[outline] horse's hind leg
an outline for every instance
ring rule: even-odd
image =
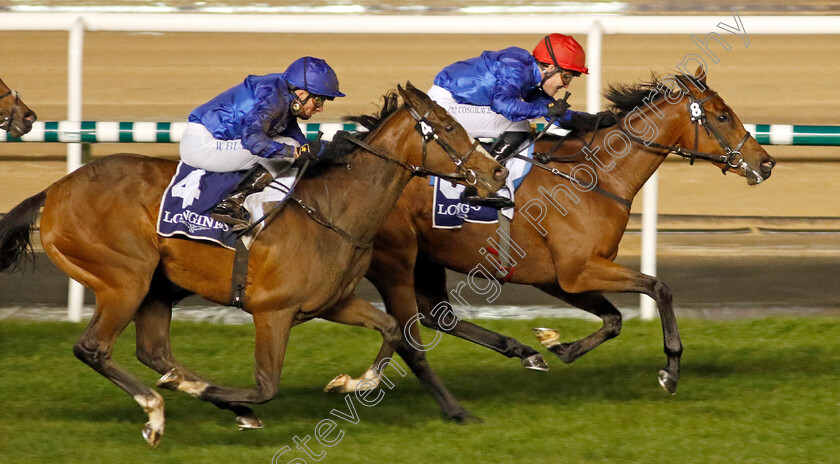
[[[414,271],[415,288],[418,310],[421,315],[420,321],[425,327],[449,334],[491,349],[509,357],[515,357],[520,359],[522,365],[528,369],[543,371],[548,371],[548,366],[540,354],[533,348],[523,344],[514,338],[491,331],[475,324],[456,317],[448,310],[450,306],[446,289],[446,276],[444,267],[419,257]]]
[[[131,292],[120,289],[108,289],[110,290],[96,292],[97,307],[84,333],[73,348],[75,356],[121,388],[134,398],[147,414],[149,418],[143,431],[143,437],[151,447],[157,447],[164,431],[164,401],[160,395],[115,363],[111,358],[112,350],[118,336],[130,322],[143,295],[130,296]]]
[[[328,392],[339,393],[350,393],[357,390],[362,391],[375,389],[384,376],[387,385],[392,389],[393,385],[383,374],[384,369],[389,365],[392,356],[401,339],[400,332],[396,320],[391,316],[378,310],[366,301],[353,295],[320,317],[328,320],[339,323],[376,329],[382,334],[383,341],[380,349],[373,363],[361,378],[355,379],[346,374],[338,375],[328,383],[324,390]],[[395,364],[395,368],[403,376],[407,373]]]
[[[550,287],[537,287],[547,293],[601,318],[604,323],[601,328],[583,339],[569,343],[560,343],[558,330],[542,328],[533,329],[538,340],[548,349],[566,363],[571,363],[604,342],[619,335],[622,324],[622,314],[599,292],[591,292],[572,294],[566,293],[558,286]]]
[[[295,312],[292,308],[281,310],[268,310],[252,307],[255,332],[255,388],[227,388],[208,383],[201,385],[193,384],[176,369],[169,374],[168,387],[182,391],[219,406],[230,409],[248,404],[263,403],[268,401],[276,395],[290,332]]]
[[[156,288],[153,283],[153,288],[144,300],[135,316],[136,340],[136,357],[144,364],[163,375],[158,383],[158,387],[177,390],[179,386],[186,391],[199,391],[209,384],[206,380],[177,361],[172,353],[169,334],[172,310],[171,300],[167,294]],[[225,403],[217,403],[218,408],[231,410],[237,415],[236,422],[241,429],[255,429],[262,428],[262,422],[251,409],[243,405],[232,405]]]

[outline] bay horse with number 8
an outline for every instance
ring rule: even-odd
[[[217,303],[229,305],[234,251],[207,243],[159,236],[155,231],[161,197],[177,166],[171,161],[124,154],[102,158],[86,165],[18,205],[0,221],[0,271],[19,264],[31,247],[29,234],[42,204],[41,239],[46,254],[59,269],[95,292],[97,305],[86,330],[74,347],[74,355],[131,395],[150,417],[142,435],[153,448],[160,442],[164,427],[163,397],[110,359],[115,340],[133,319],[136,329],[138,360],[164,375],[157,386],[182,391],[235,413],[240,428],[261,428],[262,423],[248,405],[268,401],[276,394],[290,330],[295,325],[315,318],[378,329],[384,340],[374,365],[381,373],[401,339],[395,320],[352,294],[369,265],[372,239],[412,176],[431,174],[446,176],[464,184],[474,185],[484,196],[503,186],[508,171],[485,152],[446,111],[410,84],[399,89],[405,104],[375,127],[361,142],[339,137],[331,150],[340,156],[330,165],[312,167],[319,174],[302,177],[291,200],[261,232],[251,247],[244,307],[254,318],[256,387],[237,389],[213,385],[175,360],[170,349],[169,332],[172,303],[192,293]],[[462,417],[469,416],[464,408],[453,402],[452,415]],[[396,103],[397,95],[392,91],[385,99]]]
[[[669,80],[670,86],[658,78],[640,85],[614,87],[606,93],[620,121],[616,126],[560,139],[548,136],[536,142],[535,151],[550,154],[549,164],[536,163],[515,194],[517,208],[509,235],[525,256],[508,251],[518,265],[509,282],[530,285],[603,319],[602,328],[583,339],[568,343],[561,342],[557,330],[535,329],[536,336],[552,352],[568,364],[621,332],[622,314],[605,298],[604,293],[632,292],[648,295],[656,301],[661,319],[667,364],[659,373],[659,384],[673,395],[677,387],[682,346],[673,309],[671,292],[661,280],[614,263],[630,214],[630,202],[669,153],[708,161],[725,171],[746,177],[749,185],[758,184],[769,177],[776,161],[750,136],[734,112],[717,93],[706,87],[705,74],[701,78],[679,75]],[[538,351],[512,338],[498,334],[456,317],[448,303],[445,268],[471,274],[480,262],[488,268],[488,238],[499,240],[496,224],[465,223],[461,229],[432,229],[432,191],[427,182],[415,180],[408,186],[376,238],[372,265],[367,275],[382,296],[386,309],[397,318],[407,340],[421,341],[417,323],[476,343],[511,357],[518,357],[527,368],[543,370],[548,368]],[[424,351],[414,348],[399,354],[426,366]],[[432,391],[447,392],[442,382],[425,382]],[[655,123],[655,127],[644,130],[643,119]],[[616,140],[624,138],[625,150]]]

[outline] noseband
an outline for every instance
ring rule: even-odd
[[[405,105],[413,119],[417,122],[415,129],[421,136],[423,140],[423,158],[422,167],[403,162],[395,159],[387,153],[353,136],[347,136],[346,138],[363,149],[387,161],[395,163],[410,171],[413,176],[425,177],[432,175],[448,180],[456,181],[461,180],[470,185],[475,185],[477,177],[474,171],[466,168],[466,163],[479,146],[479,141],[475,140],[466,153],[461,156],[456,149],[440,137],[434,127],[427,118],[432,110],[430,108],[422,117],[407,101]],[[451,159],[456,167],[456,171],[452,173],[442,173],[431,170],[426,167],[427,151],[427,144],[432,141],[436,142]]]
[[[12,95],[15,97],[15,100],[10,111],[8,115],[4,117],[2,124],[0,124],[0,129],[7,131],[11,130],[13,124],[14,114],[17,107],[20,101],[20,98],[18,92],[10,89],[6,92],[0,96],[0,100]]]
[[[720,95],[714,92],[702,100],[697,100],[693,95],[689,95],[688,113],[690,119],[695,128],[695,134],[694,149],[692,150],[681,147],[649,142],[629,133],[624,128],[620,130],[633,141],[657,148],[666,149],[681,157],[689,159],[691,166],[697,158],[725,165],[721,170],[724,174],[731,168],[736,168],[746,164],[740,151],[751,135],[748,130],[734,149],[714,126],[708,123],[704,104]],[[726,155],[719,155],[698,151],[699,139],[699,129],[702,125],[708,136],[715,138],[718,143],[725,151]]]

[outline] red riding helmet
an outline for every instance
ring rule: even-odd
[[[585,65],[585,52],[582,47],[573,37],[557,33],[552,33],[539,42],[535,47],[532,53],[537,61],[546,64],[551,64],[564,69],[588,74],[588,69]]]

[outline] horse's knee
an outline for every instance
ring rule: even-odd
[[[389,317],[388,321],[384,324],[381,330],[382,335],[385,342],[391,344],[397,344],[402,340],[400,327],[396,319],[392,317]]]
[[[673,296],[668,286],[664,282],[657,280],[653,288],[653,295],[650,295],[660,304],[664,303],[668,305],[672,304]]]
[[[95,369],[99,369],[110,356],[110,354],[99,349],[98,344],[86,338],[82,338],[74,345],[73,350],[74,355],[80,360]]]
[[[622,317],[620,313],[616,314],[611,314],[603,317],[604,327],[606,334],[607,338],[615,338],[620,334],[622,326]]]

